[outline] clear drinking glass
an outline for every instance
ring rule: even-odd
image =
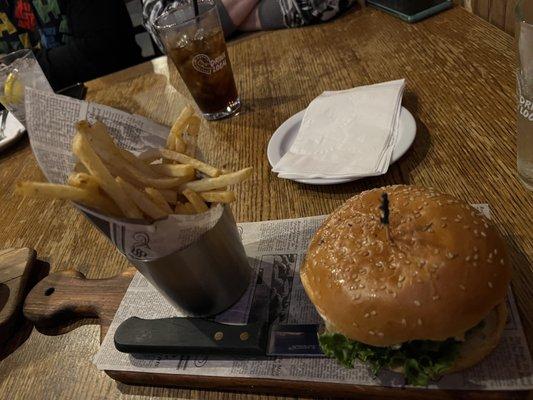
[[[44,91],[53,91],[42,70],[34,56],[32,51],[28,49],[23,49],[0,57],[0,103],[9,111],[24,125],[26,125],[24,100],[24,95],[25,87],[30,87]]]
[[[529,0],[519,0],[516,9],[517,22],[516,27],[516,36],[518,44],[519,62],[519,67],[517,73],[518,109],[517,134],[517,162],[518,174],[521,180],[529,190],[533,190],[533,1]]]
[[[241,104],[237,91],[222,29],[217,10],[212,0],[198,0],[199,14],[195,16],[192,0],[179,0],[171,3],[160,11],[154,22],[154,26],[166,50],[167,56],[172,59],[182,78],[206,119],[213,120],[227,117],[236,113],[240,108]]]

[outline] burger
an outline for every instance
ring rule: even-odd
[[[375,374],[383,368],[403,373],[409,385],[425,385],[443,375],[467,368],[477,363],[490,353],[498,343],[506,321],[507,312],[505,300],[511,272],[504,242],[487,219],[471,206],[448,195],[421,187],[398,185],[366,191],[352,198],[329,216],[313,237],[300,273],[303,286],[324,322],[325,328],[319,339],[323,352],[347,367],[352,367],[357,359],[369,365]]]

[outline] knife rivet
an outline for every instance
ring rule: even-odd
[[[249,335],[250,336],[248,332],[242,332],[240,335],[240,339],[241,341],[245,341],[249,339]]]
[[[214,339],[217,341],[219,341],[223,339],[223,332],[219,331],[214,334]]]

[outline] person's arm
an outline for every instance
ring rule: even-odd
[[[229,37],[245,20],[254,9],[260,0],[214,0],[221,22],[225,37]],[[151,35],[153,39],[163,53],[165,52],[162,43],[161,43],[153,26],[154,21],[164,6],[163,0],[143,0],[143,10],[144,26]]]
[[[276,0],[261,0],[254,9],[238,27],[239,30],[244,31],[269,30],[297,27],[316,23],[325,22],[343,12],[355,4],[357,0],[340,0],[338,3],[334,4],[326,0],[315,1],[311,3],[307,1],[297,0],[290,1]]]

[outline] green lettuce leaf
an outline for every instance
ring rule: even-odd
[[[376,347],[348,339],[341,334],[327,332],[319,336],[319,342],[323,352],[326,356],[334,358],[347,368],[353,368],[356,358],[368,364],[373,374],[377,374],[382,368],[388,368],[403,367],[407,384],[417,386],[426,386],[430,381],[439,378],[445,371],[451,367],[458,355],[460,343],[452,338],[442,341],[418,340],[404,343],[398,347]]]

